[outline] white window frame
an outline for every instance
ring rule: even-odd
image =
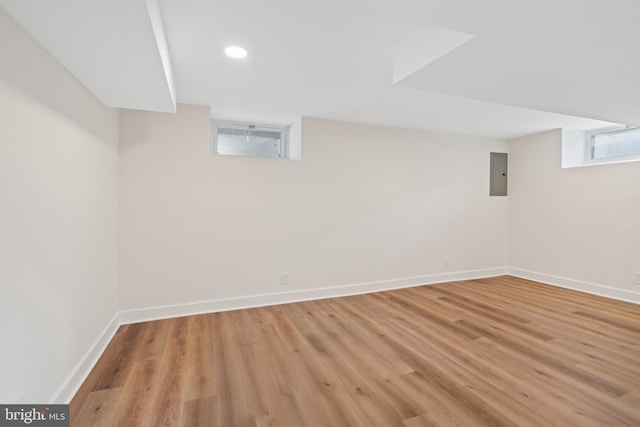
[[[617,163],[640,160],[640,150],[638,153],[627,155],[622,155],[594,158],[594,137],[598,135],[609,134],[634,130],[640,130],[640,127],[634,126],[613,126],[615,127],[602,128],[586,132],[585,137],[585,165],[594,164],[598,164]]]
[[[268,159],[287,159],[289,152],[289,138],[290,126],[285,126],[269,124],[261,124],[237,121],[217,120],[213,120],[213,131],[211,149],[211,154],[216,156],[229,157],[242,157]],[[217,149],[218,141],[218,128],[229,128],[245,130],[254,130],[275,131],[280,132],[282,136],[280,146],[279,152],[277,157],[257,156],[238,154],[220,154]]]

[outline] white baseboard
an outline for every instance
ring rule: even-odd
[[[115,334],[121,324],[119,320],[119,316],[117,312],[116,314],[80,361],[68,376],[63,383],[50,400],[50,403],[59,403],[68,404],[74,396],[93,368],[103,353]]]
[[[507,267],[500,267],[488,269],[436,274],[430,275],[348,285],[324,288],[304,289],[292,291],[216,300],[131,310],[120,312],[120,318],[121,324],[125,324],[207,313],[266,306],[304,301],[369,293],[446,282],[491,277],[507,274]]]
[[[592,294],[633,303],[640,304],[640,293],[613,288],[591,283],[540,273],[510,267],[508,270],[509,275],[561,287],[584,292]]]

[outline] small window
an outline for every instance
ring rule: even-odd
[[[613,160],[619,159],[620,160],[634,159],[640,157],[640,128],[636,127],[623,127],[595,132],[590,134],[590,158],[592,161]]]
[[[287,145],[288,127],[283,127],[264,125],[257,125],[242,123],[219,122],[215,122],[214,147],[213,152],[219,155],[270,158],[286,158],[287,154]]]

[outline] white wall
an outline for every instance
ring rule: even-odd
[[[556,283],[562,283],[556,278],[564,278],[630,292],[640,292],[640,286],[633,284],[633,272],[640,272],[640,162],[561,169],[561,131],[557,130],[509,141],[510,172],[509,219],[509,267],[543,274]],[[584,289],[599,292],[607,289],[588,288]],[[621,297],[633,298],[629,294],[619,293]],[[608,295],[616,296],[616,292],[606,291]]]
[[[59,394],[95,342],[115,316],[117,297],[117,111],[105,108],[59,65],[0,8],[0,360],[0,402],[47,402],[66,398]]]
[[[303,120],[302,161],[293,161],[209,156],[209,109],[181,104],[176,115],[121,110],[120,193],[120,278],[119,307],[123,310],[362,283],[506,266],[507,198],[489,198],[489,151],[506,151],[506,141],[447,135],[312,119]],[[290,273],[290,285],[284,288],[280,283],[280,272]],[[451,267],[444,268],[444,257],[450,257]]]

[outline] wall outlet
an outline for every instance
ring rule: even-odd
[[[635,272],[634,275],[634,284],[640,285],[640,272]]]
[[[289,274],[285,272],[284,272],[282,273],[281,274],[281,285],[286,286],[289,284]]]
[[[444,267],[447,268],[451,266],[451,262],[449,257],[445,257],[447,258],[444,258]]]

